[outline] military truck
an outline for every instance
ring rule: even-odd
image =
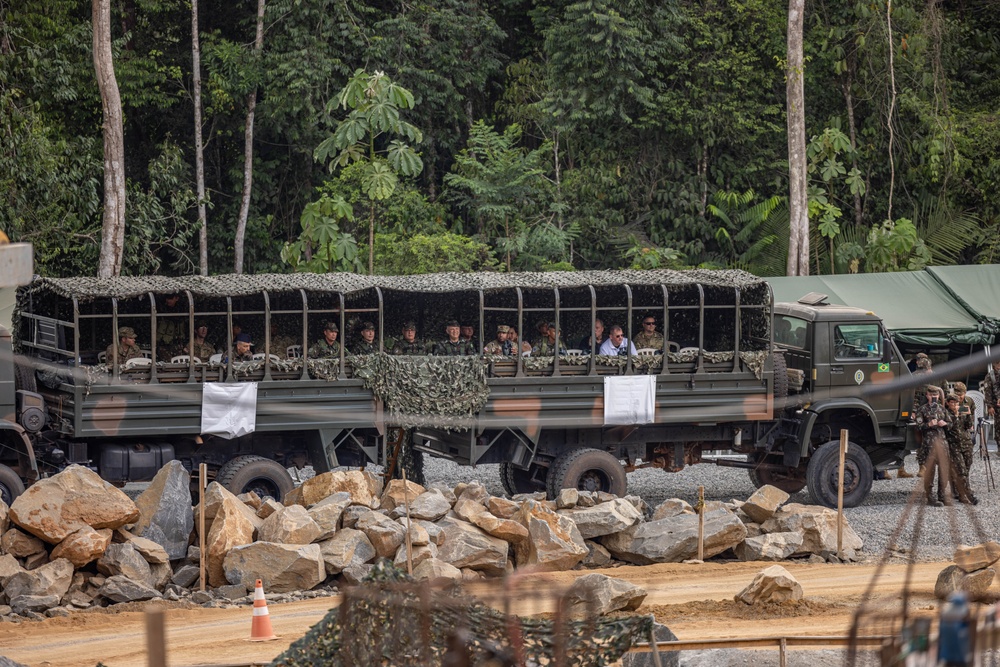
[[[551,497],[566,487],[625,494],[628,470],[650,466],[673,472],[702,460],[703,451],[724,449],[747,457],[727,464],[747,467],[752,481],[795,491],[807,486],[815,501],[832,506],[837,496],[837,438],[841,427],[851,432],[845,475],[845,504],[858,505],[870,490],[875,471],[899,467],[907,451],[908,391],[866,400],[858,389],[908,374],[900,355],[874,313],[825,304],[820,297],[775,306],[768,283],[740,271],[587,271],[537,274],[449,274],[391,277],[346,274],[40,279],[20,290],[13,334],[0,337],[0,492],[7,503],[27,485],[72,463],[88,466],[115,484],[149,480],[164,463],[176,458],[191,470],[207,463],[211,477],[235,491],[280,497],[294,485],[288,470],[310,465],[317,471],[375,463],[392,469],[425,453],[468,465],[499,463],[504,487],[511,493],[545,490]],[[538,321],[555,329],[554,355],[520,354],[469,357],[386,355],[404,322],[413,321],[428,340],[443,338],[450,320],[472,325],[479,333],[512,327],[528,341]],[[602,355],[594,323],[599,320],[631,341],[641,321],[655,321],[660,334],[655,347]],[[312,359],[307,350],[335,323],[342,346],[334,357]],[[134,329],[142,357],[121,360],[117,334],[123,326]],[[237,361],[233,341],[237,329],[257,343],[252,360]],[[352,356],[369,321],[375,325],[377,353]],[[185,352],[205,325],[213,354],[203,360]],[[584,349],[572,349],[578,335]]]

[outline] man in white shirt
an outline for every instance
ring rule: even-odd
[[[625,337],[621,326],[616,325],[611,327],[609,338],[600,346],[599,355],[612,356],[636,355],[636,350],[633,344]]]

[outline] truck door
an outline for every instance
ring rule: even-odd
[[[884,339],[882,330],[878,322],[861,323],[841,324],[831,323],[831,337],[833,341],[833,350],[830,369],[831,388],[840,387],[857,387],[888,382],[899,376],[900,360],[891,357],[889,362],[883,362],[883,351]],[[898,392],[871,396],[868,400],[880,424],[893,424],[899,419],[899,397]]]

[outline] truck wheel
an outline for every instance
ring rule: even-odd
[[[17,497],[23,493],[25,489],[23,482],[17,473],[8,466],[0,464],[0,498],[9,507]]]
[[[217,473],[216,480],[231,492],[237,495],[252,491],[263,499],[269,497],[281,501],[285,494],[294,488],[294,482],[286,469],[276,461],[257,455],[242,455],[234,458],[224,464]]]
[[[787,370],[787,362],[782,351],[775,350],[772,354],[773,358],[773,391],[775,400],[788,398],[789,393],[789,384]]]
[[[520,469],[510,462],[504,462],[500,464],[500,476],[501,484],[506,492],[511,496],[519,494],[532,493],[539,491],[546,491],[545,487],[537,482],[533,478],[533,469],[525,470]]]
[[[807,481],[810,495],[814,502],[832,508],[837,508],[838,492],[839,441],[833,440],[817,448],[809,460],[807,468]],[[873,465],[867,453],[857,444],[849,442],[845,458],[844,481],[844,507],[854,507],[860,505],[869,493],[873,483]]]
[[[29,358],[23,355],[14,355],[15,389],[37,393],[37,384],[34,367]]]
[[[765,485],[770,485],[775,487],[790,494],[800,491],[806,487],[806,479],[801,470],[797,470],[790,474],[776,471],[777,470],[762,468],[749,468],[748,473],[751,481],[755,488],[759,488]],[[759,461],[749,457],[748,462],[752,463],[756,463]]]
[[[625,496],[627,487],[626,473],[618,459],[606,451],[589,448],[571,450],[559,456],[550,468],[547,478],[547,494],[550,499],[554,499],[562,488],[575,488],[579,490],[593,492],[602,491],[619,496]]]

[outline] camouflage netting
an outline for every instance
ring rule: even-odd
[[[381,353],[351,357],[355,377],[363,380],[367,388],[383,401],[388,410],[387,423],[406,428],[421,426],[432,426],[448,430],[465,428],[485,405],[489,396],[486,370],[488,365],[481,357],[393,356]]]
[[[513,652],[509,635],[519,636],[525,664],[576,667],[596,667],[613,664],[637,641],[646,641],[652,636],[653,616],[637,616],[605,620],[568,621],[558,629],[551,621],[506,616],[478,601],[462,595],[456,590],[430,590],[429,600],[420,600],[420,588],[406,575],[382,559],[376,566],[358,591],[345,593],[344,608],[334,608],[303,637],[295,642],[271,663],[271,667],[319,667],[347,665],[424,666],[441,664],[456,631],[466,631],[471,665],[499,664],[491,656]],[[556,647],[562,637],[565,641],[564,659],[556,661]]]
[[[22,290],[33,292],[50,291],[68,298],[75,297],[83,301],[104,297],[125,298],[140,296],[148,292],[167,294],[189,291],[196,296],[246,296],[264,291],[275,292],[300,290],[349,293],[360,292],[374,287],[405,292],[452,292],[474,290],[497,290],[515,288],[563,288],[628,284],[633,285],[688,285],[697,284],[753,291],[761,288],[767,294],[767,282],[746,272],[735,270],[692,270],[688,271],[656,270],[644,271],[625,270],[621,271],[599,271],[520,273],[447,273],[406,276],[371,276],[348,273],[314,274],[310,273],[168,277],[156,276],[103,278],[85,277],[59,278],[39,278]],[[745,301],[761,303],[760,299]]]

